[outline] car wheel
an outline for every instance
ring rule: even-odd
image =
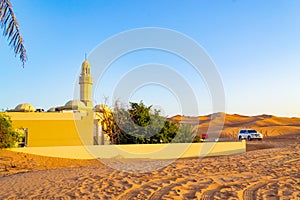
[[[239,140],[242,140],[243,139],[240,135],[239,138]]]
[[[257,140],[261,141],[263,139],[260,138]]]
[[[247,140],[248,138],[248,141],[251,141],[252,140],[250,136],[248,136]]]

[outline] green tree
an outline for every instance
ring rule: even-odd
[[[130,102],[129,107],[121,106],[120,102],[115,102],[113,113],[113,118],[111,118],[111,114],[107,115],[102,115],[103,119],[103,123],[102,125],[107,134],[109,134],[110,138],[112,144],[145,144],[168,143],[172,142],[176,143],[180,143],[197,142],[193,140],[196,133],[196,126],[188,124],[180,124],[180,125],[176,122],[168,121],[165,117],[161,116],[159,110],[151,110],[152,106],[147,106],[141,101],[140,103]]]
[[[152,135],[149,135],[151,131],[150,122],[151,124],[151,108],[152,106],[147,107],[141,100],[140,103],[130,102],[130,107],[128,110],[129,115],[131,119],[128,123],[131,124],[131,132],[127,132],[133,136],[134,143],[149,143],[149,137]]]
[[[19,56],[24,68],[24,65],[27,59],[26,49],[25,49],[22,36],[21,35],[18,23],[14,13],[13,10],[12,6],[9,0],[0,0],[0,25],[3,30],[3,33],[4,37],[7,37],[10,46],[13,48],[15,55],[19,55]]]
[[[20,138],[19,133],[13,129],[12,124],[12,122],[9,116],[4,115],[0,115],[0,149],[14,147],[19,140]]]
[[[187,143],[192,142],[194,137],[195,137],[196,130],[195,126],[194,126],[190,124],[180,124],[179,128],[174,139],[173,138],[172,142],[177,143]]]
[[[114,115],[115,127],[115,133],[114,137],[117,144],[148,144],[159,143],[161,142],[166,143],[171,142],[175,135],[178,128],[177,123],[167,121],[165,117],[160,116],[160,111],[158,110],[151,111],[152,106],[146,106],[142,101],[139,103],[130,102],[130,105],[128,109],[119,105],[115,105]]]
[[[155,135],[151,137],[151,143],[170,143],[173,139],[175,137],[176,133],[178,130],[178,125],[176,123],[168,121],[164,121],[164,124],[160,131]]]
[[[140,101],[140,103],[130,102],[130,107],[128,110],[130,116],[134,122],[136,124],[140,126],[145,126],[149,125],[150,121],[150,116],[151,106],[148,107],[144,105],[143,101]]]

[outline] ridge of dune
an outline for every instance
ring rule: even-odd
[[[208,127],[213,123],[222,125],[221,115],[225,116],[224,117],[224,121],[222,133],[221,137],[236,137],[240,129],[255,129],[260,132],[266,137],[270,136],[274,136],[288,134],[298,132],[300,131],[300,118],[294,117],[279,117],[272,115],[265,114],[253,116],[248,116],[236,114],[216,113],[208,115],[195,117],[191,117],[178,115],[167,119],[169,120],[178,122],[184,124],[194,124],[198,126],[198,132],[199,134],[207,131]]]

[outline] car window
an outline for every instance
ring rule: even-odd
[[[257,131],[255,130],[248,130],[249,133],[257,133]]]
[[[240,133],[245,133],[247,131],[245,130],[241,130]]]

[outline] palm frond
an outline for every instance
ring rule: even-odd
[[[9,42],[9,46],[13,48],[15,55],[19,55],[19,57],[24,67],[25,62],[27,61],[27,57],[26,50],[24,46],[23,39],[20,32],[18,23],[13,11],[12,6],[9,0],[0,0],[0,25],[2,29],[3,27],[3,35],[7,38]]]

